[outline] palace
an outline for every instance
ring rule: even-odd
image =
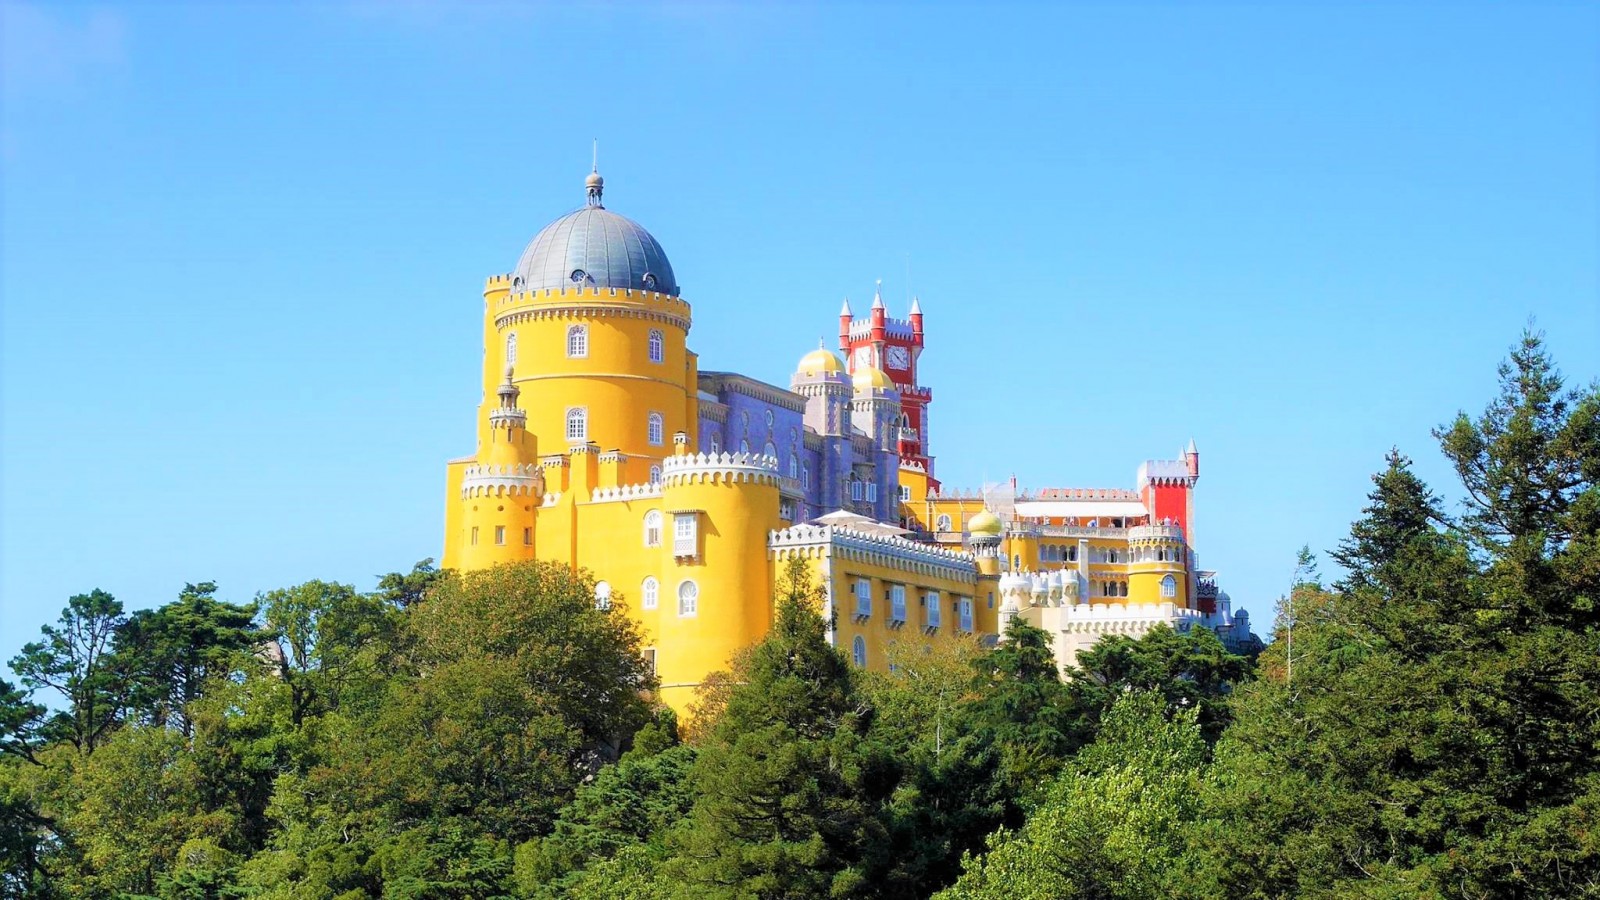
[[[589,570],[598,580],[597,603],[620,605],[641,624],[665,702],[682,711],[707,673],[725,668],[733,653],[760,640],[771,626],[774,582],[788,559],[801,558],[826,588],[830,639],[862,667],[884,668],[889,645],[960,632],[992,641],[1013,616],[1051,632],[1063,667],[1104,634],[1141,634],[1155,624],[1213,628],[1231,645],[1249,639],[1249,624],[1199,566],[1192,543],[1193,493],[1200,457],[1192,441],[1176,460],[1150,460],[1139,467],[1135,488],[952,491],[935,480],[927,414],[933,393],[917,381],[925,318],[916,300],[906,320],[890,319],[880,295],[862,319],[846,304],[838,319],[841,356],[820,348],[802,356],[787,389],[736,373],[703,371],[686,341],[692,317],[662,246],[646,229],[602,205],[603,181],[597,171],[586,178],[587,204],[547,225],[527,246],[513,272],[488,278],[484,291],[484,369],[474,454],[448,462],[444,567],[467,569],[535,557]]]

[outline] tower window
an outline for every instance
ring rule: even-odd
[[[662,479],[662,470],[660,465],[652,465],[649,471],[649,483],[654,484],[659,484]]]
[[[651,576],[644,579],[641,589],[641,608],[647,610],[657,609],[659,600],[659,583],[655,577]]]
[[[1161,596],[1164,598],[1175,598],[1177,594],[1176,580],[1172,575],[1166,575],[1161,582]]]
[[[611,596],[612,592],[611,587],[607,581],[601,581],[596,584],[595,593],[595,605],[597,609],[606,610],[610,609],[611,605]]]
[[[681,617],[692,617],[697,615],[698,595],[698,588],[694,581],[686,580],[679,585],[678,592],[678,612]]]
[[[644,516],[644,546],[649,547],[659,547],[662,540],[662,513],[658,510],[651,510]]]
[[[648,353],[649,361],[653,363],[661,363],[664,359],[664,336],[661,330],[652,329],[649,334],[648,341]]]
[[[524,527],[523,532],[523,543],[530,546],[533,544],[533,529],[530,527]]]
[[[798,480],[800,476],[800,465],[798,455],[791,453],[789,460],[789,478]]]
[[[572,325],[567,332],[567,357],[572,358],[585,358],[587,354],[587,325]]]
[[[517,358],[517,334],[513,332],[507,335],[505,346],[505,360],[508,365],[516,364]]]
[[[474,546],[478,545],[479,529],[477,526],[472,526],[470,534],[470,544]]]
[[[853,639],[852,646],[852,652],[854,664],[859,668],[865,668],[867,661],[867,653],[866,644],[863,636],[858,635]]]
[[[776,462],[778,455],[777,450],[773,443],[769,441],[763,446],[763,454],[768,457],[772,458]]]
[[[947,532],[951,531],[952,525],[952,521],[950,515],[939,515],[936,521],[936,530],[940,532]]]
[[[505,545],[505,526],[501,526],[495,526],[495,545]]]
[[[664,427],[662,414],[652,411],[648,416],[647,423],[647,439],[649,444],[658,446],[664,444]]]
[[[583,407],[574,407],[567,410],[566,419],[566,438],[570,442],[587,440],[587,410]]]

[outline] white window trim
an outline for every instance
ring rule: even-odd
[[[650,445],[659,446],[664,443],[664,418],[661,413],[652,411],[647,415],[647,440]]]
[[[588,441],[587,429],[587,407],[568,407],[566,411],[566,434],[568,442]],[[580,433],[574,434],[574,422],[578,423]]]
[[[647,610],[654,610],[658,608],[659,598],[659,581],[653,576],[646,576],[641,585],[641,608]]]
[[[658,329],[653,329],[649,332],[647,356],[651,363],[664,363],[664,333]]]
[[[678,616],[685,618],[698,616],[698,585],[692,580],[685,580],[679,583],[677,594],[678,604]]]
[[[586,325],[577,324],[568,327],[566,339],[567,340],[566,353],[568,358],[586,358],[588,347],[588,331]]]

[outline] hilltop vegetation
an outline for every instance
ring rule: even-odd
[[[687,723],[651,704],[652,679],[622,602],[597,610],[589,576],[536,562],[474,573],[437,572],[428,563],[384,578],[372,594],[316,580],[229,604],[211,583],[189,585],[171,604],[130,614],[101,590],[78,596],[11,664],[14,680],[0,683],[0,892],[44,898],[841,898],[1225,898],[1600,897],[1600,389],[1567,390],[1536,336],[1526,336],[1501,369],[1501,391],[1479,416],[1461,415],[1435,432],[1465,501],[1453,514],[1394,451],[1348,536],[1331,554],[1345,571],[1326,586],[1308,563],[1281,607],[1274,640],[1256,661],[1232,655],[1207,631],[1108,638],[1061,680],[1042,632],[1017,624],[991,649],[955,637],[927,652],[904,650],[889,673],[862,673],[826,643],[819,591],[797,567],[780,581],[772,633],[713,680]]]

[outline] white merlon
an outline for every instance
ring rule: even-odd
[[[499,496],[535,494],[542,490],[544,482],[542,470],[538,464],[476,465],[464,467],[461,485],[461,496],[465,498],[477,496]]]
[[[659,482],[655,482],[600,488],[594,490],[591,494],[589,502],[594,503],[626,501],[661,497],[663,492],[663,485]]]
[[[663,463],[663,480],[668,486],[700,482],[745,482],[778,485],[778,460],[774,457],[756,453],[724,453],[701,453],[667,457]]]

